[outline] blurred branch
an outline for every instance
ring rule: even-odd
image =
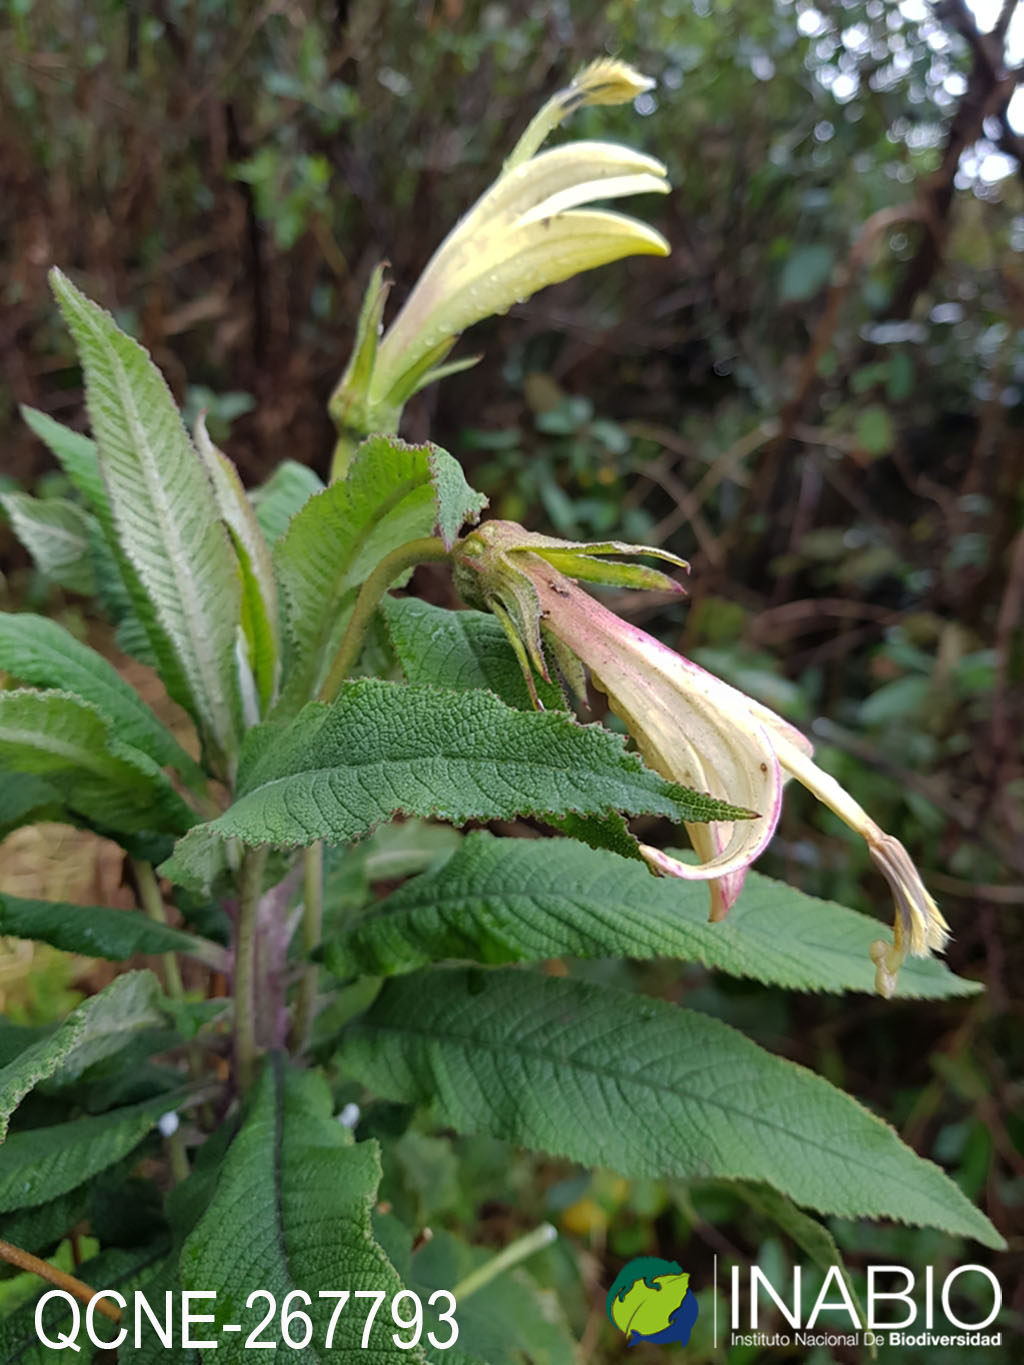
[[[0,1241],[0,1260],[21,1270],[35,1275],[87,1304],[96,1299],[96,1310],[115,1323],[121,1321],[121,1310],[104,1299],[97,1299],[99,1291],[34,1255],[6,1241]]]
[[[998,905],[1024,905],[1024,887],[968,881],[941,873],[931,872],[929,876],[929,883],[937,890],[946,894],[972,900],[985,901]]]
[[[856,757],[878,771],[895,778],[904,789],[914,791],[929,801],[953,823],[973,836],[1016,872],[1024,874],[1024,848],[999,837],[989,825],[977,828],[974,814],[961,791],[955,800],[939,781],[931,777],[924,777],[893,761],[883,749],[850,733],[827,718],[819,718],[813,726],[813,733],[827,743]]]
[[[1014,632],[1019,630],[1024,619],[1024,528],[1018,532],[1009,555],[1009,566],[1006,583],[996,620],[995,639],[995,678],[992,702],[991,737],[992,768],[991,787],[993,795],[1004,800],[1007,821],[1012,823],[1015,806],[1009,792],[1009,778],[1020,748],[1020,716],[1013,720],[1010,703],[1010,667]]]
[[[1003,4],[1000,14],[992,31],[995,36],[1002,42],[1004,41],[1013,15],[1017,7],[1018,0],[1003,0]]]
[[[735,519],[727,541],[730,547],[746,523],[745,514],[755,507],[767,507],[775,484],[782,455],[793,436],[818,374],[821,363],[838,327],[843,306],[861,271],[866,264],[879,238],[897,223],[924,219],[928,212],[926,205],[918,200],[905,205],[888,206],[872,214],[861,226],[844,262],[834,274],[823,312],[812,335],[811,342],[800,363],[794,390],[780,412],[777,433],[765,451],[761,468],[747,498],[743,511]]]
[[[846,259],[834,276],[826,301],[825,308],[812,336],[811,344],[801,363],[793,393],[781,410],[778,435],[766,456],[766,461],[778,458],[778,454],[790,439],[817,376],[820,365],[837,329],[843,305],[879,238],[892,227],[903,222],[927,220],[929,208],[919,200],[905,205],[888,206],[872,214],[861,226]]]
[[[885,627],[900,621],[899,611],[868,603],[836,598],[811,598],[788,602],[761,612],[751,624],[748,635],[752,642],[764,643],[777,641],[779,636],[790,636],[821,629],[825,622],[836,618],[859,621],[864,620],[874,621]]]
[[[995,30],[985,35],[981,33],[965,0],[944,0],[935,7],[936,16],[965,40],[973,55],[966,90],[951,121],[940,165],[921,187],[920,199],[926,210],[924,231],[916,251],[907,267],[902,284],[895,294],[890,314],[894,318],[909,317],[920,294],[929,284],[941,263],[949,233],[956,174],[963,154],[982,136],[986,119],[992,117],[1001,118],[1015,89],[1017,72],[1007,70],[1004,64],[1002,35]]]

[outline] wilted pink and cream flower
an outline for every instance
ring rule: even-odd
[[[784,782],[794,777],[866,840],[872,858],[891,886],[896,910],[892,945],[880,940],[871,945],[878,991],[887,998],[894,992],[898,969],[908,953],[919,957],[944,948],[949,928],[901,842],[884,832],[836,780],[814,763],[812,742],[777,714],[614,614],[577,586],[576,577],[642,586],[679,586],[658,571],[602,560],[611,553],[651,553],[672,559],[660,551],[616,544],[576,545],[530,534],[512,523],[490,522],[460,544],[458,562],[463,596],[486,604],[502,620],[525,668],[548,674],[540,634],[551,642],[569,680],[582,663],[628,729],[646,763],[664,777],[757,813],[754,819],[686,825],[699,862],[686,864],[648,845],[639,846],[650,866],[660,874],[710,882],[712,920],[723,918],[741,890],[746,870],[770,843],[780,817]]]

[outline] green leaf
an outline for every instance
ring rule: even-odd
[[[237,1128],[237,1114],[231,1113],[196,1152],[190,1174],[167,1193],[165,1206],[172,1233],[172,1253],[164,1260],[158,1261],[153,1270],[136,1287],[137,1292],[145,1295],[149,1304],[158,1307],[165,1303],[165,1295],[171,1292],[175,1304],[179,1304],[182,1287],[179,1270],[179,1254],[182,1243],[208,1208],[216,1186],[218,1172],[225,1152]],[[139,1348],[135,1348],[133,1332],[117,1352],[119,1365],[129,1360],[135,1365],[200,1365],[204,1356],[197,1349],[180,1346],[183,1333],[182,1315],[176,1311],[173,1315],[172,1345],[165,1348],[154,1333],[144,1333]],[[201,1329],[192,1331],[192,1337],[202,1337]],[[132,1315],[132,1304],[130,1299],[128,1313]]]
[[[32,556],[38,570],[45,576],[67,589],[91,596],[96,588],[90,543],[89,518],[75,503],[58,498],[40,499],[24,493],[11,492],[0,495],[0,500],[18,538]]]
[[[34,776],[8,771],[3,772],[0,784],[0,839],[23,825],[48,819],[59,820],[62,813],[60,796],[56,788],[42,779]]]
[[[118,1350],[117,1359],[118,1365],[183,1365],[203,1365],[203,1361],[211,1358],[207,1353],[181,1344],[184,1328],[181,1314],[174,1311],[170,1346],[165,1346],[155,1332],[143,1331],[137,1350],[134,1332],[130,1330],[128,1338]],[[174,1305],[180,1304],[182,1291],[177,1255],[173,1253],[157,1265],[154,1273],[146,1277],[136,1288],[136,1293],[145,1296],[147,1303],[160,1310],[166,1301],[165,1296],[170,1292]],[[191,1326],[190,1339],[204,1339],[201,1324]],[[203,1300],[195,1306],[201,1312]],[[134,1305],[129,1298],[129,1312]]]
[[[317,692],[344,627],[344,610],[353,593],[387,553],[408,541],[437,533],[450,545],[463,521],[475,520],[486,500],[469,487],[456,460],[434,445],[411,446],[393,437],[377,436],[360,445],[347,476],[308,501],[275,548],[274,563],[281,586],[290,639],[283,696],[286,709],[293,711]]]
[[[22,1052],[36,1041],[47,1036],[52,1030],[44,1026],[35,1027],[17,1024],[0,1013],[0,1068],[17,1060]]]
[[[88,1215],[91,1195],[91,1186],[80,1186],[74,1190],[45,1203],[4,1216],[3,1238],[28,1253],[46,1256],[59,1244],[74,1226]],[[8,1278],[16,1272],[14,1267],[0,1263],[0,1278]]]
[[[38,1084],[62,1073],[64,1079],[71,1079],[87,1067],[125,1046],[133,1033],[144,1029],[166,1026],[167,1016],[161,1005],[162,995],[155,977],[149,971],[122,974],[100,993],[88,999],[76,1009],[54,1030],[28,1046],[0,1071],[0,1143],[5,1136],[11,1114],[24,1097]],[[43,1190],[45,1197],[64,1192]]]
[[[873,918],[806,894],[752,872],[725,922],[708,923],[705,885],[652,876],[645,865],[566,839],[547,840],[540,850],[533,840],[495,838],[484,831],[469,834],[445,864],[405,884],[324,951],[326,963],[343,977],[360,970],[377,976],[403,973],[449,957],[491,964],[569,957],[677,958],[790,989],[874,992],[874,966],[868,952],[881,927]],[[982,989],[978,983],[956,977],[941,960],[911,958],[900,971],[898,996],[939,998],[970,995]]]
[[[284,534],[292,518],[314,494],[323,491],[324,485],[313,470],[292,460],[284,460],[275,470],[265,484],[253,490],[250,495],[257,519],[267,540],[272,545]]]
[[[98,523],[90,536],[97,593],[104,609],[118,627],[118,643],[126,652],[159,669],[170,694],[187,708],[189,703],[188,691],[171,643],[158,624],[142,583],[119,541],[95,442],[31,408],[21,407],[26,424],[47,444]]]
[[[174,1107],[174,1097],[160,1095],[137,1104],[113,1110],[96,1117],[83,1118],[42,1128],[21,1130],[9,1135],[0,1150],[0,1213],[31,1206],[51,1199],[72,1189],[129,1154],[143,1141],[161,1115]]]
[[[819,1076],[765,1051],[720,1021],[661,1002],[575,981],[514,971],[436,970],[388,981],[366,1015],[348,1032],[339,1061],[345,1070],[384,1098],[429,1106],[436,1121],[468,1133],[481,1132],[590,1165],[610,1167],[628,1178],[709,1177],[762,1181],[817,1212],[854,1217],[882,1217],[970,1236],[993,1248],[1005,1245],[995,1229],[941,1170],[906,1147],[892,1128]]]
[[[219,509],[231,535],[238,559],[242,584],[242,627],[248,650],[248,660],[258,693],[259,705],[250,723],[255,723],[269,708],[276,694],[280,662],[277,586],[267,541],[233,463],[211,442],[201,417],[196,426],[196,446],[209,474]]]
[[[403,1351],[394,1344],[388,1303],[383,1303],[365,1351],[359,1348],[368,1301],[354,1298],[358,1290],[384,1291],[389,1299],[402,1288],[397,1274],[372,1236],[370,1216],[381,1174],[378,1147],[373,1141],[352,1145],[350,1136],[332,1116],[331,1096],[325,1081],[316,1074],[294,1070],[278,1053],[269,1058],[254,1089],[248,1113],[227,1154],[208,1208],[186,1241],[181,1254],[181,1278],[185,1289],[218,1289],[209,1336],[220,1340],[218,1355],[229,1363],[249,1360],[243,1337],[220,1336],[222,1323],[247,1321],[246,1300],[256,1286],[270,1292],[280,1306],[294,1289],[304,1290],[313,1300],[308,1306],[297,1303],[315,1324],[311,1342],[299,1358],[310,1363],[349,1354],[363,1362],[426,1361],[421,1349]],[[350,1289],[354,1296],[337,1317],[332,1351],[323,1347],[335,1301],[316,1297],[320,1290]],[[281,1340],[279,1324],[266,1337]]]
[[[558,833],[593,848],[612,852],[622,857],[643,863],[638,839],[630,832],[627,822],[618,814],[602,817],[570,815],[561,818],[547,817],[545,823]]]
[[[869,405],[858,412],[855,425],[855,434],[857,442],[866,453],[876,458],[891,452],[895,442],[895,432],[891,416],[884,407],[877,405]]]
[[[123,680],[111,664],[96,651],[83,644],[57,623],[31,613],[4,613],[0,615],[0,668],[21,682],[37,687],[65,690],[94,705],[116,728],[118,738],[146,754],[160,766],[171,766],[198,783],[206,782],[200,768],[130,685]]]
[[[576,1346],[554,1292],[540,1289],[532,1277],[520,1269],[501,1273],[458,1304],[459,1338],[452,1352],[438,1353],[437,1359],[466,1365],[478,1361],[493,1365],[562,1365],[576,1358]],[[435,1290],[450,1289],[495,1256],[494,1248],[470,1247],[443,1229],[435,1229],[433,1236],[410,1260],[409,1287],[419,1293],[425,1305]],[[448,1335],[444,1328],[438,1328],[439,1337]]]
[[[20,409],[22,417],[31,430],[44,442],[59,461],[64,471],[91,511],[102,519],[103,512],[109,508],[95,444],[91,439],[63,425],[39,410],[23,405]]]
[[[800,1249],[827,1275],[836,1266],[861,1322],[867,1322],[868,1318],[837,1243],[827,1228],[795,1206],[789,1198],[766,1185],[748,1185],[744,1182],[734,1182],[728,1187],[749,1203],[751,1207],[773,1221],[789,1235]]]
[[[411,683],[433,684],[457,690],[488,689],[519,710],[534,710],[519,662],[500,623],[492,614],[473,610],[452,611],[412,598],[387,598],[382,606],[392,644],[406,680]],[[565,710],[565,702],[559,687],[538,678],[536,684],[541,703],[549,710]]]
[[[164,830],[180,834],[194,822],[194,816],[153,759],[116,738],[113,725],[91,704],[64,692],[19,690],[0,693],[0,763],[17,772],[45,778],[59,791],[62,804],[85,820],[111,830],[136,833]]]
[[[858,707],[858,719],[864,727],[902,726],[912,724],[915,718],[923,714],[932,695],[934,684],[930,676],[911,675],[892,680],[873,690]]]
[[[183,953],[221,972],[226,968],[225,953],[219,945],[149,919],[140,911],[124,911],[97,905],[83,905],[21,898],[0,893],[0,935],[40,941],[67,952],[117,961],[139,954]]]
[[[167,385],[142,346],[119,330],[110,315],[91,302],[56,269],[50,274],[53,288],[77,344],[85,375],[88,405],[118,537],[151,602],[158,623],[170,641],[187,686],[192,712],[217,753],[230,755],[236,747],[240,722],[235,650],[241,595],[237,560],[216,508],[208,476],[190,441]]]
[[[595,725],[582,727],[564,713],[520,713],[485,691],[460,692],[362,679],[345,685],[335,703],[311,703],[288,725],[265,725],[250,733],[242,757],[235,804],[180,844],[163,873],[191,885],[208,870],[212,838],[237,838],[250,845],[303,846],[321,838],[336,844],[351,842],[399,814],[429,816],[460,825],[470,820],[576,812],[606,815],[615,812],[659,814],[675,820],[729,818],[734,809],[663,780],[626,749],[623,739]]]

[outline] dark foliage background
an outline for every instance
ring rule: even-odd
[[[269,0],[259,5],[206,0],[8,0],[0,36],[0,360],[3,479],[60,492],[46,454],[17,417],[18,401],[81,424],[81,380],[44,279],[56,262],[147,344],[190,414],[208,406],[212,430],[253,483],[286,456],[326,469],[332,442],[324,404],[346,358],[355,313],[372,263],[386,254],[400,302],[441,237],[488,182],[539,100],[601,49],[622,54],[660,82],[633,110],[584,110],[570,133],[624,138],[667,161],[675,193],[635,207],[673,242],[670,259],[629,261],[541,294],[462,342],[485,359],[410,407],[405,434],[432,438],[462,458],[497,513],[572,537],[618,533],[683,553],[694,565],[688,606],[620,600],[619,609],[795,719],[815,736],[822,760],[912,850],[953,925],[952,966],[987,982],[984,998],[940,1005],[789,997],[666,965],[642,967],[645,987],[721,1015],[876,1105],[918,1149],[945,1163],[1011,1240],[1011,1254],[989,1258],[1019,1313],[1024,1158],[1020,1059],[1024,834],[1024,94],[1024,15],[1015,4],[729,0],[508,4],[467,0]],[[548,1216],[567,1238],[538,1265],[574,1309],[584,1360],[619,1357],[602,1315],[604,1291],[624,1259],[644,1252],[678,1258],[705,1284],[712,1254],[799,1262],[802,1253],[755,1214],[708,1188],[641,1187],[415,1134],[391,1190],[424,1217],[496,1243]],[[813,892],[888,915],[887,899],[863,852],[828,814],[793,791],[768,868]],[[0,962],[0,997],[34,1023],[97,982],[55,957]],[[836,1225],[854,1267],[871,1258],[947,1268],[980,1253],[930,1233]],[[90,633],[73,599],[35,580],[3,530],[9,600],[41,602]],[[25,845],[7,843],[0,866],[25,881]],[[90,870],[116,900],[118,870]],[[1009,1316],[1002,1359],[1015,1359]]]

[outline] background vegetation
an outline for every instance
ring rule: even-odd
[[[462,459],[493,511],[570,537],[620,533],[683,553],[694,565],[688,606],[617,603],[665,639],[784,711],[814,735],[823,761],[912,851],[953,924],[952,967],[987,981],[983,998],[935,1005],[791,996],[686,970],[645,966],[646,987],[733,1021],[777,1051],[813,1066],[890,1117],[916,1149],[944,1163],[1012,1242],[998,1257],[929,1232],[834,1224],[853,1266],[882,1257],[922,1269],[986,1257],[1024,1311],[1024,1278],[1013,1267],[1024,1233],[1021,1006],[1024,839],[1024,131],[1024,16],[1017,5],[872,1],[810,5],[756,0],[487,4],[474,0],[270,0],[266,2],[9,0],[0,41],[0,240],[0,434],[9,484],[62,492],[45,452],[16,415],[22,401],[68,421],[82,412],[80,376],[44,280],[56,262],[147,344],[189,413],[209,407],[211,429],[253,483],[287,456],[326,471],[333,439],[324,405],[348,352],[356,307],[372,264],[385,252],[400,300],[452,222],[486,184],[538,99],[602,48],[620,53],[660,82],[633,110],[583,111],[571,133],[622,134],[667,162],[675,193],[645,210],[674,246],[670,259],[629,261],[544,293],[462,342],[485,360],[412,404],[403,434],[434,439]],[[713,1253],[778,1265],[807,1259],[764,1215],[712,1190],[586,1177],[485,1144],[408,1131],[388,1194],[437,1230],[450,1226],[497,1245],[549,1218],[565,1236],[530,1265],[571,1306],[584,1360],[620,1358],[603,1314],[604,1293],[625,1259],[644,1252],[678,1259],[705,1286]],[[838,822],[793,791],[768,866],[809,891],[888,916],[887,895]],[[67,830],[14,833],[0,849],[5,890],[118,904],[123,874],[116,851]],[[10,1018],[38,1024],[103,983],[96,965],[0,942],[0,996]],[[7,530],[0,532],[9,601],[44,605],[95,641],[71,591],[33,578]],[[714,1358],[697,1330],[687,1359]]]

